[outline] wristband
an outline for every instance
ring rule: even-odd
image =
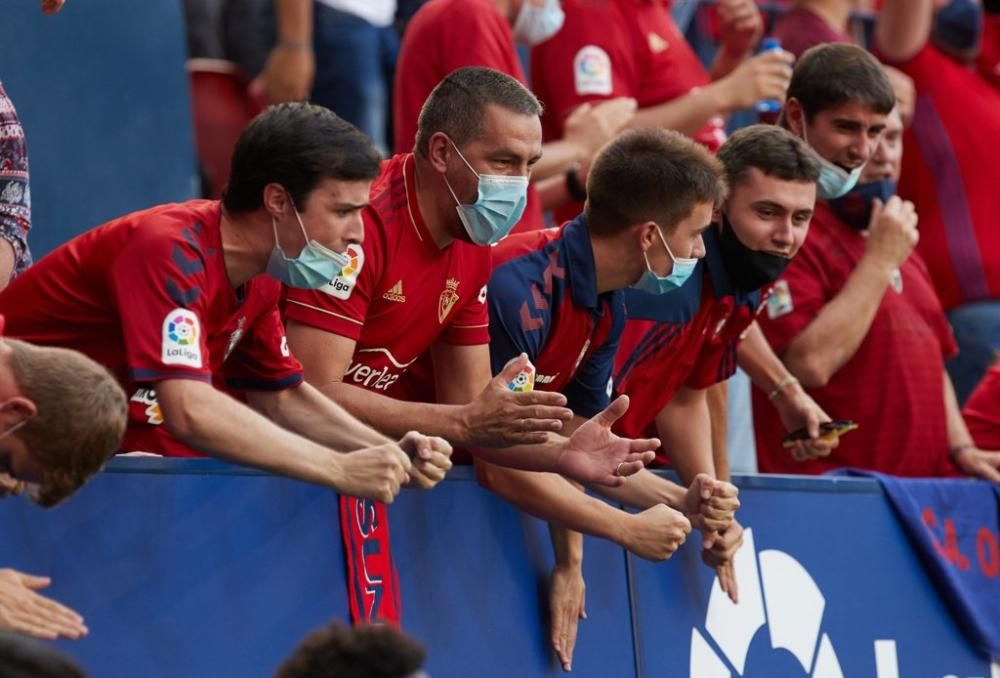
[[[565,173],[565,180],[567,191],[571,198],[576,201],[581,202],[585,201],[587,197],[586,187],[582,185],[578,174],[579,166],[575,165]]]
[[[788,386],[794,384],[798,384],[799,380],[793,376],[789,376],[778,382],[768,395],[768,399],[773,402],[783,391]]]

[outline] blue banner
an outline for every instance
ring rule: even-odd
[[[899,478],[876,473],[852,471],[853,475],[865,475],[879,479],[906,533],[943,598],[972,644],[1000,659],[1000,486],[982,481],[959,479],[917,479]]]

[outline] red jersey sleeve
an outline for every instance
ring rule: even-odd
[[[303,380],[303,370],[301,364],[291,355],[280,315],[275,307],[258,319],[238,342],[224,364],[224,372],[227,388],[244,391],[262,391],[279,390],[300,384]]]
[[[808,237],[806,243],[795,257],[784,273],[774,284],[772,294],[768,297],[765,309],[757,317],[760,326],[773,351],[780,356],[794,339],[813,321],[832,296],[828,272],[823,264],[822,246],[810,247]]]
[[[212,381],[211,364],[203,321],[211,292],[209,262],[200,247],[194,244],[199,239],[173,226],[164,229],[153,220],[136,230],[130,241],[123,249],[108,274],[108,283],[119,311],[130,379],[137,382],[151,382],[172,378],[187,378]],[[187,228],[196,229],[205,227],[200,223]]]
[[[565,23],[557,34],[533,49],[531,57],[533,85],[543,99],[547,110],[545,116],[554,122],[561,137],[563,123],[568,114],[579,105],[589,101],[626,96],[638,96],[639,78],[634,55],[631,51],[633,39],[621,26],[613,3],[590,4],[576,1],[564,3]]]
[[[995,365],[987,371],[983,379],[970,396],[963,410],[965,421],[976,445],[982,449],[993,450],[1000,449],[1000,365]]]
[[[378,229],[375,225],[377,218],[370,208],[365,213],[365,238],[363,244],[348,245],[347,251],[349,262],[340,275],[328,284],[316,290],[288,288],[284,309],[285,318],[357,341],[360,336],[367,316],[368,308],[374,297],[384,263],[385,247]]]

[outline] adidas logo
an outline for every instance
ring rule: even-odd
[[[402,280],[398,280],[393,286],[382,295],[383,299],[399,303],[405,303],[406,298],[403,292]]]

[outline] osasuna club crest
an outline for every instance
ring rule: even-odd
[[[457,279],[447,279],[446,286],[439,299],[438,313],[439,323],[443,324],[445,319],[453,308],[459,297],[457,290],[460,283]]]

